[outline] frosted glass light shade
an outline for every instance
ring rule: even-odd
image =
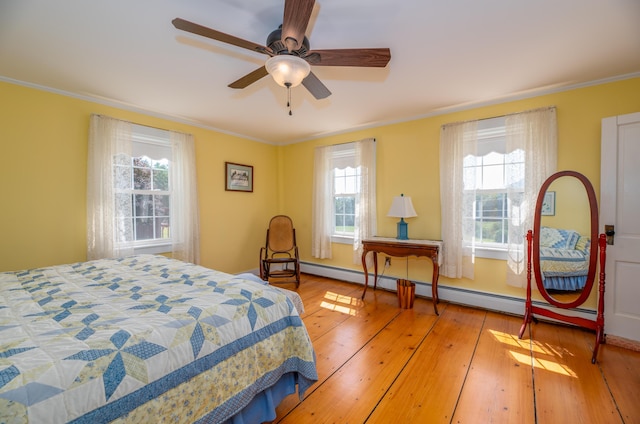
[[[266,61],[265,66],[267,71],[273,78],[278,85],[285,87],[296,87],[309,75],[311,68],[309,64],[303,59],[297,56],[291,55],[278,55],[270,58]]]

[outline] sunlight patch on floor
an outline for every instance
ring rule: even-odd
[[[577,378],[577,376],[575,372],[565,365],[559,363],[552,360],[548,360],[539,358],[531,358],[530,354],[524,354],[514,351],[510,351],[510,353],[514,358],[517,361],[523,364],[530,365],[533,361],[533,367],[539,369],[548,371],[570,377]]]
[[[332,292],[326,292],[324,297],[326,300],[321,302],[320,306],[325,309],[327,309],[350,315],[355,316],[357,311],[356,309],[350,307],[350,305],[357,305],[359,299],[348,296],[342,295]]]
[[[494,337],[498,341],[505,344],[515,347],[519,347],[528,351],[530,348],[534,351],[538,353],[548,353],[538,345],[534,343],[530,346],[531,340],[521,340],[515,335],[510,334],[499,331],[493,330],[488,330]]]

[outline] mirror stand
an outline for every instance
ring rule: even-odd
[[[593,351],[592,363],[596,362],[599,345],[604,342],[604,297],[606,250],[606,234],[598,234],[598,210],[595,192],[589,180],[583,175],[574,171],[560,171],[547,178],[541,187],[537,199],[532,230],[528,231],[526,236],[527,252],[527,282],[524,320],[519,333],[521,339],[530,321],[537,322],[536,315],[550,318],[557,321],[564,322],[595,331],[596,339]],[[562,313],[559,311],[577,308],[587,301],[594,287],[598,262],[600,269],[598,280],[598,291],[596,317],[592,319]],[[532,303],[532,267],[536,286],[547,305],[542,302]],[[563,205],[556,207],[556,192]],[[568,228],[576,225],[579,231]],[[583,212],[582,218],[579,211]]]
[[[529,230],[526,237],[527,243],[527,282],[525,308],[524,320],[519,333],[519,338],[521,339],[528,325],[533,321],[537,323],[535,314],[589,329],[594,330],[596,338],[591,361],[595,365],[597,356],[599,345],[604,342],[604,297],[606,250],[606,234],[599,234],[598,243],[600,266],[598,289],[599,293],[597,307],[597,312],[595,320],[561,314],[541,306],[533,305],[531,294],[532,243],[533,237],[533,231]]]

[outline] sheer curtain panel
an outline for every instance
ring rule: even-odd
[[[537,193],[544,180],[556,170],[557,152],[556,108],[548,107],[509,115],[504,118],[505,154],[509,155],[515,152],[524,152],[524,190],[522,186],[522,169],[508,163],[504,168],[504,187],[506,187],[508,230],[506,246],[507,266],[506,282],[510,285],[524,287],[526,283],[525,273],[526,269],[525,232],[531,228]],[[478,120],[444,125],[441,130],[440,149],[440,173],[442,236],[445,245],[443,266],[440,274],[453,278],[474,278],[473,262],[478,241],[476,233],[477,201],[476,191],[482,186],[480,179],[484,177],[472,167],[464,171],[464,160],[473,162],[480,156],[484,156],[486,147],[479,149],[478,132]]]
[[[195,158],[195,144],[192,135],[171,131],[170,135],[173,159],[170,168],[170,180],[172,185],[171,200],[171,226],[172,254],[173,258],[198,264],[200,260],[199,253],[199,221]]]
[[[126,256],[134,253],[133,246],[121,242],[132,239],[133,227],[130,221],[118,219],[120,211],[125,210],[131,211],[132,205],[131,196],[116,196],[118,188],[127,189],[131,186],[131,173],[114,173],[114,160],[124,164],[131,163],[132,148],[131,137],[131,123],[99,115],[92,115],[90,119],[88,154],[87,197],[87,260]]]
[[[509,231],[507,255],[507,275],[506,280],[508,285],[519,287],[526,287],[526,232],[533,227],[533,216],[538,192],[545,180],[557,170],[557,120],[555,107],[548,107],[510,115],[505,118],[506,146],[508,153],[520,149],[525,152],[524,196],[520,205],[513,199],[517,195],[514,190],[508,189],[514,185],[508,185],[507,197],[508,201],[510,222],[508,227]],[[507,174],[507,180],[514,178]]]

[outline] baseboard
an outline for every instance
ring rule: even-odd
[[[502,295],[442,285],[438,285],[438,295],[441,300],[453,303],[509,314],[523,316],[525,299]],[[363,273],[355,270],[341,268],[305,262],[301,262],[301,272],[364,285],[364,278]],[[570,310],[553,308],[546,303],[534,301],[534,304],[547,307],[565,315],[583,317],[592,321],[597,313],[593,310],[579,308]],[[411,280],[416,284],[416,296],[431,298],[431,282]],[[383,276],[379,275],[377,287],[396,292],[396,277]],[[369,273],[369,285],[372,286],[373,274]]]

